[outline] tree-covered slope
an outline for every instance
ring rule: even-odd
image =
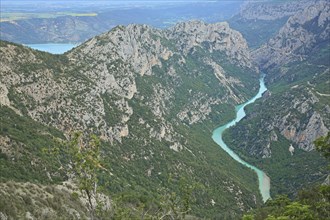
[[[8,145],[1,145],[1,172],[6,171],[1,181],[5,184],[9,181],[32,182],[45,185],[56,184],[68,178],[60,174],[50,158],[40,153],[43,147],[53,147],[52,137],[62,138],[76,130],[96,134],[102,141],[101,153],[106,171],[100,173],[100,181],[106,189],[104,193],[114,197],[120,194],[128,203],[139,204],[157,204],[160,195],[157,190],[164,187],[171,191],[180,193],[175,181],[167,181],[170,177],[176,181],[184,177],[191,183],[200,183],[202,189],[193,194],[196,201],[193,205],[191,214],[198,217],[229,219],[236,218],[245,210],[260,204],[261,200],[258,190],[256,177],[252,171],[236,163],[211,140],[211,133],[214,128],[234,117],[234,106],[252,96],[257,90],[258,76],[251,62],[246,42],[238,32],[231,30],[227,23],[207,24],[195,21],[178,24],[173,28],[163,31],[143,25],[120,26],[104,34],[91,39],[78,47],[63,55],[54,55],[29,49],[22,46],[1,41],[1,111],[4,111],[1,138],[7,141]],[[11,156],[22,151],[39,161],[40,172],[35,172],[26,159],[16,163]],[[15,121],[21,124],[20,131],[13,125]],[[8,166],[15,173],[20,173],[14,176],[8,170]],[[23,167],[29,175],[21,175]],[[66,201],[68,197],[61,197],[60,201]],[[25,215],[22,210],[17,216]],[[62,209],[53,209],[56,213]]]
[[[329,176],[321,185],[310,186],[306,187],[305,186],[303,190],[299,190],[297,194],[293,200],[289,199],[287,195],[278,195],[273,199],[266,202],[266,204],[259,208],[251,211],[243,216],[244,220],[260,220],[264,219],[268,220],[289,219],[302,219],[306,220],[311,219],[315,220],[328,219],[330,216],[330,193]],[[322,136],[315,141],[316,149],[318,151],[329,161],[330,151],[330,131],[326,136]],[[327,168],[329,172],[329,165]]]

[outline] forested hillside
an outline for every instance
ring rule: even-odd
[[[79,206],[66,202],[70,197],[61,197],[62,193],[58,185],[63,181],[71,182],[73,177],[61,175],[57,162],[41,153],[43,148],[55,148],[54,137],[63,139],[76,130],[82,131],[87,138],[91,132],[101,139],[101,154],[104,169],[98,177],[105,192],[110,197],[120,195],[127,203],[137,207],[143,204],[145,211],[155,206],[162,195],[158,190],[162,188],[180,194],[177,183],[183,177],[191,184],[197,183],[201,185],[201,190],[195,192],[191,214],[199,217],[236,218],[243,212],[261,203],[256,177],[252,171],[239,165],[217,147],[211,138],[211,132],[217,125],[226,122],[235,116],[233,112],[235,104],[243,102],[256,93],[258,86],[258,75],[255,68],[252,64],[246,42],[239,33],[230,29],[227,23],[207,24],[195,21],[179,24],[170,29],[163,31],[144,25],[119,26],[104,34],[93,38],[64,55],[54,55],[29,49],[22,46],[1,41],[1,61],[2,65],[1,78],[1,165],[2,180],[6,186],[2,193],[8,192],[10,181],[15,181],[14,185],[22,189],[26,196],[32,193],[22,182],[37,184],[34,188],[44,191],[47,186],[51,187],[50,197],[63,201],[63,204],[55,207],[41,206],[37,208],[36,198],[32,198],[29,214],[41,217],[41,213],[71,215],[69,210],[76,210]],[[17,214],[3,213],[14,218],[25,215],[27,210],[18,208]],[[15,207],[16,194],[9,193]]]

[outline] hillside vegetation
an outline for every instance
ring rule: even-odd
[[[234,117],[234,106],[252,97],[258,88],[258,74],[251,62],[246,42],[239,33],[231,29],[227,23],[206,24],[202,22],[194,21],[179,24],[172,28],[163,31],[144,25],[119,26],[104,34],[93,38],[64,55],[54,55],[29,49],[22,46],[1,41],[1,112],[1,138],[6,145],[1,145],[1,180],[4,185],[15,184],[28,195],[30,191],[25,184],[36,184],[35,188],[44,191],[48,185],[56,195],[52,195],[64,204],[57,207],[41,206],[39,211],[31,212],[37,205],[32,201],[29,209],[22,209],[15,215],[2,211],[3,214],[15,219],[26,215],[41,216],[42,210],[47,209],[50,216],[58,214],[70,216],[77,212],[87,216],[88,206],[82,202],[86,209],[76,210],[82,204],[72,204],[70,198],[61,185],[63,181],[71,182],[76,178],[65,173],[53,157],[42,154],[42,149],[57,147],[54,138],[66,140],[73,131],[81,130],[87,136],[92,133],[99,137],[101,142],[100,149],[104,170],[100,171],[98,178],[103,194],[113,199],[117,197],[126,204],[131,204],[133,208],[142,207],[142,211],[155,210],[162,196],[175,194],[180,196],[181,192],[177,185],[180,179],[186,179],[188,183],[200,185],[202,190],[194,191],[190,214],[199,217],[231,219],[238,218],[241,213],[261,203],[256,177],[252,171],[236,163],[211,140],[211,132],[217,125],[225,123]],[[22,203],[10,196],[14,206]],[[160,188],[170,194],[159,193]]]

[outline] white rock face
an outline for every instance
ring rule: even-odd
[[[295,150],[293,146],[291,145],[290,144],[288,151],[289,149],[289,151],[291,155],[292,156],[293,156],[294,150]]]
[[[274,20],[294,15],[297,11],[302,11],[306,8],[318,2],[319,0],[312,1],[308,0],[301,0],[297,1],[278,1],[274,3],[270,3],[266,1],[264,3],[261,1],[248,1],[244,4],[240,13],[240,16],[245,19],[250,20]]]
[[[226,89],[228,92],[228,96],[235,100],[237,104],[242,102],[242,97],[238,97],[239,95],[239,94],[237,95],[234,93],[231,87],[232,84],[242,85],[240,81],[240,80],[237,79],[233,77],[229,76],[226,75],[224,70],[221,66],[214,62],[210,60],[208,60],[207,63],[213,68],[215,76],[219,81],[221,85],[226,87]]]
[[[168,38],[173,39],[177,42],[177,47],[183,47],[184,54],[187,54],[192,48],[196,46],[200,46],[204,42],[208,42],[213,46],[209,48],[210,51],[215,50],[224,51],[228,57],[229,57],[233,60],[237,60],[240,65],[245,66],[252,67],[249,54],[247,49],[248,49],[247,43],[243,37],[239,32],[234,30],[230,28],[228,22],[221,22],[213,24],[207,24],[203,22],[199,21],[192,21],[190,22],[186,22],[180,23],[176,25],[172,28],[168,30],[167,34]]]
[[[12,45],[0,48],[8,56],[1,57],[2,69],[0,83],[0,104],[12,107],[8,94],[9,89],[13,89],[23,100],[23,105],[28,106],[27,111],[29,116],[35,120],[55,127],[67,133],[76,130],[91,130],[95,128],[99,133],[101,138],[112,143],[115,141],[122,142],[123,138],[130,138],[130,120],[135,111],[130,103],[134,98],[136,102],[143,103],[152,112],[154,119],[157,123],[145,123],[145,117],[139,122],[152,138],[167,141],[170,148],[178,152],[184,148],[179,141],[180,135],[176,133],[171,123],[168,123],[166,118],[175,102],[175,89],[171,87],[166,87],[160,83],[150,83],[150,93],[145,96],[140,95],[143,88],[139,88],[138,80],[155,76],[154,68],[166,68],[165,74],[171,76],[176,87],[183,83],[175,65],[186,66],[186,56],[194,51],[194,47],[202,47],[210,52],[221,51],[238,66],[246,68],[252,67],[250,56],[246,42],[240,33],[231,29],[228,24],[224,22],[212,24],[194,21],[179,24],[168,30],[160,30],[144,25],[137,25],[119,26],[108,32],[93,38],[72,51],[66,56],[68,60],[49,65],[56,68],[36,69],[25,74],[15,69],[15,63],[17,59],[24,61],[23,65],[32,64],[38,64],[42,62],[34,53],[27,49],[25,53],[18,53]],[[195,124],[207,119],[212,112],[213,106],[223,103],[243,102],[245,97],[237,94],[232,90],[238,86],[244,86],[242,82],[225,71],[217,61],[209,59],[203,61],[203,65],[212,67],[213,72],[226,94],[221,97],[212,97],[205,93],[190,90],[191,100],[187,101],[177,112],[177,120],[188,121],[189,124]],[[169,67],[163,67],[163,62],[170,60],[174,55],[178,56]]]
[[[317,1],[317,3],[311,5],[290,17],[287,22],[280,30],[278,34],[265,45],[253,52],[252,56],[255,61],[260,64],[263,69],[267,69],[271,67],[278,66],[297,60],[303,60],[305,56],[315,45],[316,41],[325,41],[330,39],[330,5],[328,1]],[[312,29],[307,26],[316,19],[318,32],[314,33]]]
[[[0,103],[1,105],[10,106],[10,101],[8,97],[8,91],[7,87],[3,84],[0,84]]]

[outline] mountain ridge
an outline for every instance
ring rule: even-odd
[[[152,201],[157,198],[157,187],[163,185],[173,190],[177,190],[175,185],[166,182],[166,178],[171,175],[175,177],[188,176],[192,182],[198,182],[208,187],[206,191],[196,197],[198,205],[194,205],[193,214],[199,216],[220,216],[228,218],[236,218],[240,213],[261,202],[255,175],[247,175],[238,178],[242,172],[251,173],[253,172],[237,164],[214,144],[210,135],[217,123],[224,123],[233,117],[234,106],[252,96],[258,88],[258,74],[250,59],[245,41],[239,33],[230,29],[226,23],[208,24],[195,21],[179,24],[174,35],[170,30],[162,31],[143,25],[118,26],[109,32],[92,39],[63,55],[54,55],[36,51],[11,43],[1,42],[1,63],[5,64],[1,73],[1,110],[6,113],[2,119],[6,122],[12,118],[20,117],[30,119],[47,126],[55,127],[62,137],[75,130],[81,130],[85,133],[94,133],[101,138],[103,145],[103,152],[107,169],[112,173],[111,177],[101,176],[106,179],[112,178],[111,185],[112,193],[143,194]],[[9,149],[26,148],[24,142],[19,145],[12,140],[21,140],[9,122],[3,124],[1,136],[9,140]],[[51,179],[55,179],[56,171],[45,161],[44,163]],[[43,146],[37,145],[32,157],[37,161],[44,161],[38,154]],[[34,166],[22,160],[17,166],[36,170]],[[7,158],[16,157],[15,153],[2,150]],[[193,29],[195,25],[203,29],[209,29],[206,36],[202,30]],[[233,53],[227,51],[231,46],[235,46],[237,52]],[[7,159],[1,161],[11,167],[13,162]],[[183,35],[183,42],[177,41],[177,37]],[[28,129],[29,123],[20,129]],[[10,178],[9,172],[4,180]],[[222,169],[225,165],[231,169]]]

